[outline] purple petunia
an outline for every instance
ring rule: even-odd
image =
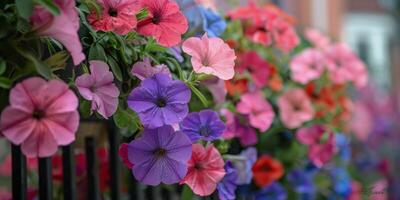
[[[287,193],[284,187],[278,183],[276,182],[273,183],[264,188],[256,194],[255,199],[256,200],[270,200],[268,199],[275,200],[286,200],[287,198]]]
[[[225,130],[225,126],[223,122],[215,111],[209,110],[202,110],[204,111],[190,113],[180,124],[181,130],[191,139],[193,143],[197,142],[200,138],[206,141],[212,141],[220,137],[224,130]]]
[[[222,181],[218,183],[217,187],[219,199],[222,200],[233,200],[236,198],[235,191],[237,187],[237,184],[238,174],[236,170],[230,161],[227,161],[225,164],[225,169],[226,173]]]
[[[305,170],[303,170],[295,169],[288,174],[287,178],[289,182],[295,191],[299,193],[310,193],[314,191],[315,189],[313,182],[313,179],[314,177],[312,172],[308,172]]]
[[[134,89],[130,94],[128,98],[128,106],[137,113],[140,118],[143,125],[148,128],[156,128],[165,125],[170,125],[181,122],[185,118],[188,113],[188,103],[191,97],[191,92],[187,86],[181,81],[177,80],[173,80],[167,75],[160,73],[143,80],[140,86]]]
[[[188,168],[187,163],[191,156],[192,152],[192,144],[189,138],[183,133],[179,131],[175,132],[171,126],[165,126],[155,129],[145,129],[141,137],[130,142],[128,146],[128,160],[133,164],[132,172],[135,178],[142,183],[150,185],[157,185],[161,183],[170,184],[177,183],[186,176]]]

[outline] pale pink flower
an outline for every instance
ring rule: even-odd
[[[202,85],[206,86],[212,95],[215,104],[221,104],[225,102],[225,98],[227,93],[227,91],[225,87],[225,82],[222,80],[216,77],[212,77],[201,82]]]
[[[305,92],[301,89],[293,89],[286,92],[278,98],[278,105],[280,112],[280,118],[282,122],[286,127],[290,129],[300,127],[303,123],[312,119],[314,115],[314,110],[310,99]]]
[[[192,149],[192,154],[191,158],[188,162],[188,172],[186,176],[182,179],[181,184],[187,184],[192,190],[196,194],[200,196],[207,196],[213,193],[215,190],[218,182],[220,182],[225,175],[224,162],[219,152],[213,145],[208,145],[206,148],[199,144],[193,144]]]
[[[198,73],[202,73],[215,75],[221,79],[226,80],[233,78],[234,74],[234,68],[236,56],[235,55],[234,50],[229,47],[222,39],[218,38],[208,38],[205,33],[202,38],[192,37],[183,42],[182,48],[184,52],[192,56],[191,61],[194,71]]]
[[[268,130],[272,123],[275,116],[275,114],[272,107],[269,103],[270,102],[266,101],[261,92],[256,92],[252,93],[249,93],[245,94],[241,97],[241,101],[237,104],[237,111],[242,114],[248,115],[249,117],[249,122],[253,127],[257,128],[262,132],[264,132]]]
[[[144,58],[143,61],[136,62],[132,67],[131,73],[138,78],[138,79],[143,80],[152,76],[156,74],[161,73],[169,75],[171,78],[171,74],[168,67],[166,65],[162,64],[154,66],[151,65],[151,60],[148,58]]]
[[[291,74],[291,76],[293,80],[303,84],[306,84],[311,81],[317,79],[321,76],[324,71],[325,67],[325,58],[322,52],[316,49],[308,48],[310,49],[306,49],[299,54],[295,56],[292,60],[290,64]]]
[[[102,11],[99,17],[94,9],[88,16],[88,22],[92,25],[95,30],[107,31],[111,31],[121,35],[124,35],[132,31],[136,27],[137,23],[136,14],[140,9],[140,5],[138,0],[97,0],[98,4],[102,7]]]
[[[59,145],[67,145],[74,141],[79,122],[79,114],[77,110],[78,104],[78,99],[74,93],[69,89],[67,84],[58,80],[52,80],[48,82],[38,77],[33,77],[25,80],[15,86],[10,92],[10,105],[5,108],[1,115],[0,126],[0,130],[6,138],[16,145],[21,145],[22,151],[27,157],[47,157],[52,155],[56,152]]]
[[[65,48],[69,51],[72,57],[74,65],[78,65],[80,63],[85,59],[85,55],[82,51],[82,46],[78,35],[79,23],[79,17],[75,7],[75,0],[55,0],[55,2],[60,9],[60,14],[56,16],[52,15],[47,9],[41,6],[36,6],[30,19],[31,22],[34,28],[40,36],[44,36],[51,37],[57,40],[63,44]]]
[[[87,100],[91,101],[91,109],[96,111],[106,119],[111,116],[116,112],[118,105],[118,101],[119,91],[117,87],[113,82],[114,81],[114,77],[107,64],[102,61],[98,61],[92,60],[90,63],[90,74],[84,74],[80,76],[75,80],[75,84],[83,98]]]
[[[213,11],[217,11],[217,8],[215,0],[195,0],[196,4],[201,5],[206,8],[212,9]]]
[[[281,49],[283,52],[287,53],[297,46],[300,42],[300,40],[293,26],[284,20],[276,19],[274,22],[272,35],[273,35],[277,48]]]
[[[366,141],[371,133],[372,133],[373,127],[373,117],[369,107],[361,102],[356,102],[354,106],[354,109],[352,119],[350,123],[350,127],[352,131],[357,138],[358,139],[362,141]]]
[[[141,5],[149,11],[149,16],[143,20],[138,23],[138,32],[146,36],[153,36],[157,41],[160,44],[167,47],[171,47],[180,43],[181,39],[181,35],[185,33],[188,28],[188,24],[187,20],[180,10],[176,2],[172,0],[140,0]]]
[[[331,43],[330,39],[325,35],[316,29],[308,28],[304,31],[305,36],[312,44],[314,46],[317,48],[322,49],[324,49],[330,45]]]
[[[321,167],[330,161],[335,153],[336,149],[336,145],[335,136],[332,132],[329,132],[328,140],[324,143],[320,143],[312,145],[310,147],[308,154],[308,156],[310,160],[315,166],[320,167]]]

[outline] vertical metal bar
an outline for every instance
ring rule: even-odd
[[[11,148],[12,156],[12,195],[14,200],[25,200],[27,197],[27,175],[26,162],[26,158],[22,153],[20,147],[13,144],[12,144]]]
[[[40,158],[39,161],[39,199],[42,200],[51,200],[52,198],[52,172],[51,168],[52,169],[51,165],[52,165],[50,157],[46,158]]]
[[[110,178],[111,198],[113,200],[119,200],[120,198],[120,194],[119,187],[120,178],[119,169],[120,169],[119,164],[118,148],[119,140],[118,134],[115,130],[114,124],[109,122],[108,126],[109,126],[108,130],[109,150],[109,162]]]
[[[65,146],[63,148],[63,185],[64,199],[67,200],[75,200],[77,199],[76,182],[75,161],[74,150],[73,144],[69,144],[71,145]]]
[[[129,187],[129,199],[131,200],[135,200],[140,199],[138,191],[138,184],[134,177],[133,176],[131,171],[129,169],[128,175],[129,179],[128,177]]]
[[[145,199],[148,200],[153,200],[155,199],[154,188],[153,186],[147,186],[145,190]]]
[[[96,159],[96,146],[95,139],[92,137],[86,137],[85,141],[86,161],[87,165],[88,191],[88,199],[93,200],[100,200],[99,183],[99,179],[98,175],[99,175],[98,167]]]

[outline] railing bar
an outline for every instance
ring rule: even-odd
[[[138,184],[134,177],[133,176],[131,170],[129,170],[128,175],[129,179],[128,177],[129,187],[129,199],[132,200],[136,200],[140,199],[139,194]]]
[[[20,147],[13,144],[12,144],[11,148],[12,156],[12,195],[14,200],[25,200],[27,197],[27,175],[26,162],[26,158],[22,153]]]
[[[40,158],[39,161],[39,199],[42,200],[51,200],[52,198],[53,191],[52,190],[52,169],[51,165],[52,165],[50,156],[47,158]]]
[[[74,148],[73,144],[69,144],[71,145],[65,146],[63,148],[63,157],[63,185],[64,199],[67,200],[73,200],[77,199],[76,181],[75,160],[74,152]]]
[[[120,198],[120,194],[119,187],[120,179],[119,168],[120,170],[119,164],[118,149],[119,139],[118,134],[115,130],[113,123],[109,123],[108,133],[109,147],[109,162],[110,178],[111,198],[113,200],[119,200]]]
[[[155,198],[155,191],[153,186],[147,186],[145,190],[145,199],[148,200],[154,200]]]
[[[87,165],[88,191],[88,199],[93,200],[100,200],[99,183],[99,179],[98,175],[99,175],[98,167],[96,159],[96,146],[95,139],[92,137],[86,137],[85,141],[86,161]]]

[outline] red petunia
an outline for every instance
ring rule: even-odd
[[[253,177],[255,184],[261,188],[263,188],[282,177],[284,173],[284,170],[282,164],[277,160],[276,160],[269,156],[265,155],[262,155],[256,162],[252,167]]]

